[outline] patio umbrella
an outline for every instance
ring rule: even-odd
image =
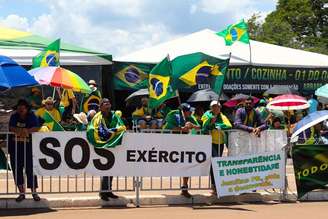
[[[325,85],[319,88],[315,91],[315,95],[319,97],[328,98],[328,84]]]
[[[148,89],[142,89],[135,91],[135,92],[128,96],[125,100],[127,107],[128,105],[132,106],[132,105],[134,106],[140,104],[141,98],[146,97],[150,96],[149,95],[149,93]]]
[[[323,110],[321,111],[317,111],[310,114],[305,117],[297,123],[294,129],[293,133],[291,137],[292,140],[296,137],[301,133],[311,127],[324,121],[328,119],[328,110]]]
[[[12,88],[19,87],[30,86],[38,84],[38,83],[24,68],[8,57],[0,55],[0,89],[1,91],[6,90]]]
[[[298,94],[298,91],[285,85],[274,85],[274,86],[264,92],[264,95],[274,95],[291,94]]]
[[[305,109],[309,108],[309,104],[308,104],[306,99],[300,96],[291,94],[284,94],[286,95],[281,95],[274,98],[267,104],[267,108],[270,110],[298,110]]]
[[[219,95],[216,93],[211,89],[203,89],[205,90],[200,90],[195,92],[188,98],[187,102],[208,102],[214,100],[228,100],[228,97],[226,95],[222,93],[219,99]]]
[[[71,71],[61,67],[39,67],[41,68],[36,68],[29,71],[29,72],[40,84],[45,85],[49,85],[53,87],[58,87],[66,89],[71,89],[76,92],[89,93],[91,92],[91,90],[87,83],[79,76],[75,73]]]
[[[258,102],[259,100],[259,98],[253,96],[242,94],[238,94],[236,95],[225,103],[223,105],[227,107],[234,107],[240,103],[241,102],[249,98],[250,96],[253,100],[253,102],[254,104]]]
[[[267,104],[267,108],[270,110],[278,110],[287,111],[287,116],[288,122],[287,126],[288,130],[288,133],[290,133],[291,126],[290,121],[291,115],[289,111],[290,110],[300,110],[309,108],[309,104],[308,104],[306,99],[300,96],[291,94],[284,94],[286,95],[281,95],[274,98]]]

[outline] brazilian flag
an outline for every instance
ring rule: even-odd
[[[50,131],[64,131],[64,128],[56,121],[55,120],[47,110],[46,110],[43,115],[42,119],[44,120],[44,125],[46,125]]]
[[[147,88],[148,84],[148,75],[151,70],[154,66],[154,64],[137,63],[125,62],[115,62],[114,65],[113,69],[114,73],[114,88],[118,90],[131,89],[136,89],[136,90],[140,89]]]
[[[99,148],[112,148],[118,146],[116,145],[120,145],[124,134],[126,130],[126,128],[123,122],[120,117],[113,112],[110,113],[110,120],[109,118],[105,118],[101,112],[98,112],[94,117],[89,125],[88,124],[87,131],[87,138],[88,140],[94,147]]]
[[[210,56],[200,52],[188,54],[177,57],[172,61],[172,67],[174,83],[173,87],[176,89],[193,87],[199,84],[210,84],[211,88],[217,93],[220,93],[223,85],[226,71],[228,67],[229,59],[225,60]]]
[[[226,45],[231,46],[234,42],[239,41],[244,43],[249,44],[249,40],[248,27],[247,23],[243,20],[242,20],[238,23],[230,25],[225,29],[223,31],[215,33],[218,34],[216,35],[223,37],[225,41]]]
[[[166,100],[171,98],[175,96],[175,92],[172,87],[171,85],[172,81],[172,70],[171,63],[168,57],[166,57],[152,69],[149,75],[149,87],[148,85],[149,93],[149,108],[154,109],[152,108],[156,108]]]
[[[32,68],[42,67],[53,66],[59,66],[59,62],[60,44],[60,39],[57,39],[57,40],[48,45],[43,51],[33,58],[32,63]]]

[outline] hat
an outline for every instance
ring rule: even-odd
[[[51,102],[53,105],[55,102],[55,101],[52,97],[48,97],[42,101],[42,104],[45,105],[47,105],[45,104]]]
[[[34,93],[36,92],[41,93],[40,89],[36,87],[32,87],[31,92]]]
[[[187,112],[191,112],[191,106],[187,103],[182,103],[180,106],[181,110]]]
[[[212,102],[211,100],[210,107],[211,107],[215,105],[219,105],[217,106],[221,107],[221,105],[219,101],[215,100],[213,100]]]
[[[74,114],[73,116],[78,122],[82,124],[87,125],[88,123],[87,115],[83,112],[82,112],[78,114]]]
[[[97,86],[97,84],[95,80],[89,80],[88,84],[90,85]]]

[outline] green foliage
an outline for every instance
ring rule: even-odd
[[[265,19],[264,22],[260,22],[260,14],[254,14],[248,21],[249,30],[251,39],[283,46],[311,51],[321,53],[328,54],[328,0],[279,0],[275,11],[271,12]]]

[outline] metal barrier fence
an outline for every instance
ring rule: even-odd
[[[37,192],[43,194],[72,193],[82,193],[105,192],[101,190],[101,177],[97,176],[98,177],[86,174],[79,175],[71,175],[64,177],[60,176],[56,177],[54,176],[44,177],[46,176],[37,177],[37,182],[35,182],[33,177],[33,185],[38,184],[38,188]],[[132,192],[136,191],[136,187],[142,191],[178,190],[180,190],[182,185],[182,177],[132,177],[126,176],[124,177],[114,177],[111,190],[114,192]],[[0,195],[12,195],[19,194],[19,192],[15,182],[17,180],[17,173],[13,174],[12,168],[16,170],[18,169],[10,167],[11,159],[15,159],[14,164],[18,165],[17,155],[16,157],[9,153],[9,147],[14,147],[17,152],[17,138],[14,133],[6,132],[0,132],[0,147],[4,152],[7,159],[5,170],[0,170]],[[203,177],[199,176],[200,177],[191,177],[188,183],[189,183],[188,189],[193,190],[205,190],[211,188],[210,176]],[[159,133],[163,130],[156,130],[146,129],[139,132],[155,133]],[[15,139],[15,145],[9,145],[9,138],[12,137]],[[24,148],[24,152],[26,152],[27,142],[24,142],[23,146]],[[24,172],[24,182],[27,182],[25,171]],[[172,130],[165,130],[165,133],[172,133]],[[24,159],[24,167],[26,167],[26,159]],[[32,192],[26,190],[27,195]],[[178,131],[173,132],[178,134]],[[15,179],[14,174],[16,176],[16,180]]]
[[[59,193],[79,193],[102,192],[100,188],[101,181],[100,177],[95,177],[91,175],[84,174],[78,175],[62,177],[39,177],[37,182],[39,186],[38,193],[48,194]],[[157,191],[180,190],[182,185],[182,177],[114,177],[112,191],[123,192],[136,192],[137,206],[141,190],[142,191]],[[9,164],[14,154],[9,155],[8,150],[9,147],[15,147],[15,151],[17,151],[17,138],[13,133],[5,132],[0,132],[0,146],[5,152],[5,156],[8,160],[6,170],[0,170],[0,195],[9,195],[18,194],[19,192],[15,184],[15,180]],[[207,190],[211,188],[211,180],[209,176],[201,176],[197,177],[190,177],[188,189],[191,190]],[[137,130],[138,132],[147,133],[179,133],[179,131],[165,130],[161,130],[157,129],[153,130],[149,129]],[[16,145],[9,145],[9,138],[11,137],[15,138]],[[27,148],[27,142],[24,142],[24,147]],[[24,166],[26,166],[26,161],[24,158]],[[17,164],[17,156],[14,163]],[[193,134],[200,134],[199,130],[198,132]],[[234,130],[228,132],[234,132]],[[26,181],[26,175],[25,177],[25,183]]]

